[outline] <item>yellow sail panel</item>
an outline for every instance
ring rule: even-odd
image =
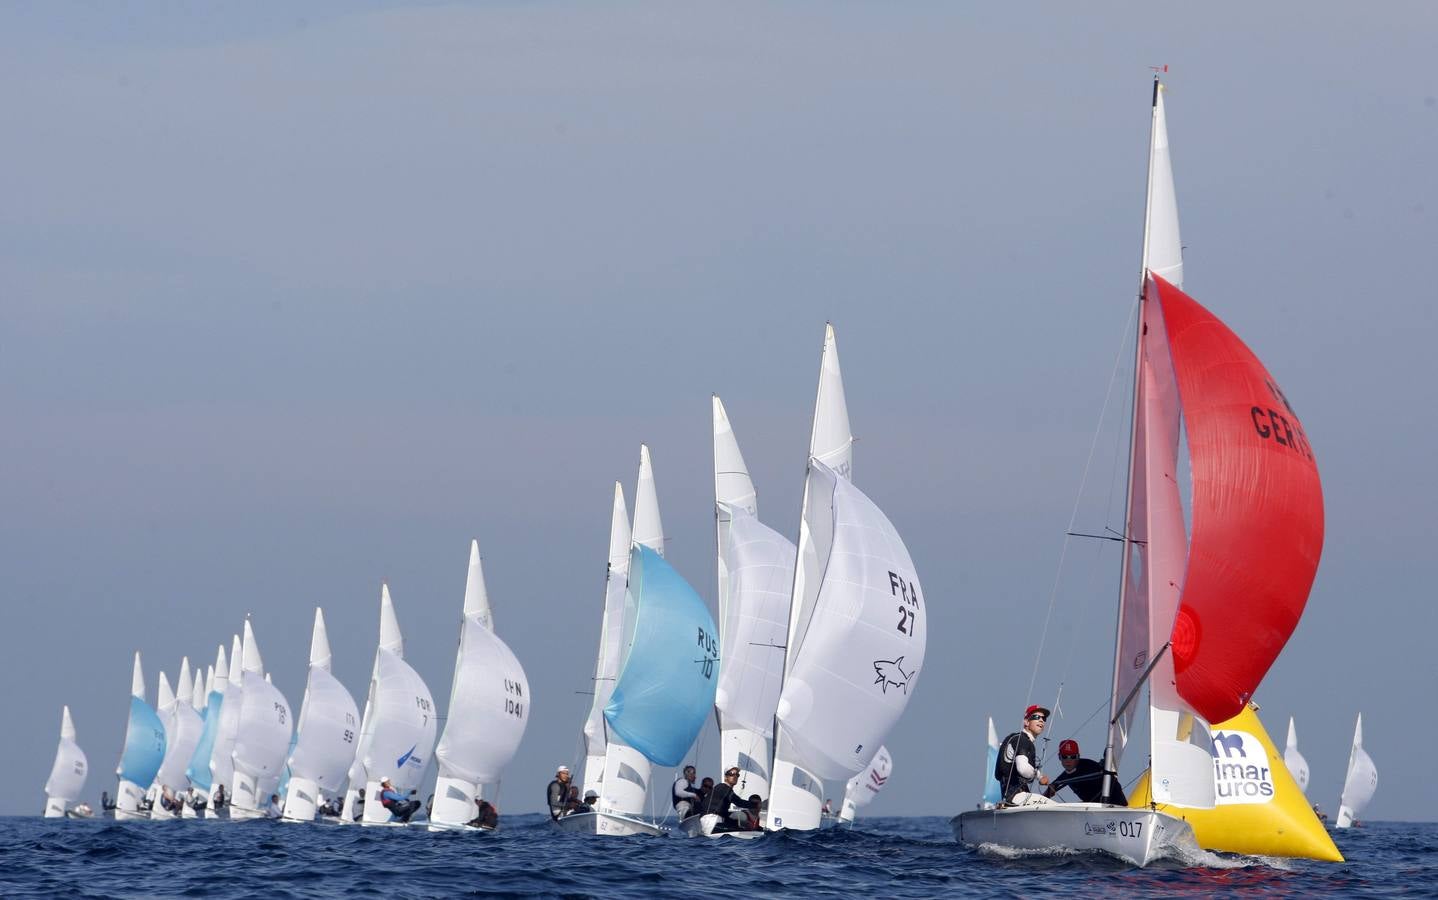
[[[1290,774],[1281,756],[1256,715],[1257,707],[1250,703],[1235,717],[1212,727],[1215,757],[1214,770],[1218,805],[1211,809],[1195,809],[1158,805],[1159,810],[1189,822],[1201,848],[1250,855],[1292,857],[1340,862],[1344,859]],[[1131,808],[1150,806],[1149,774],[1145,772],[1129,795]]]

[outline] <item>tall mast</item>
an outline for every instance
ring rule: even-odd
[[[1143,338],[1146,331],[1145,286],[1148,270],[1154,171],[1154,144],[1156,135],[1160,85],[1159,75],[1154,74],[1151,104],[1151,123],[1142,249],[1138,295],[1139,308],[1136,325],[1127,476],[1124,498],[1123,550],[1121,554],[1118,603],[1114,644],[1114,657],[1108,726],[1104,760],[1104,772],[1115,771],[1114,750],[1119,721],[1126,698],[1120,696],[1120,676],[1124,662],[1120,654],[1125,614],[1128,604],[1136,599],[1130,597],[1128,573],[1132,554],[1135,550],[1131,537],[1133,528],[1131,503],[1133,495],[1137,451],[1137,432],[1139,422],[1142,378]],[[1105,775],[1104,789],[1107,793],[1109,777]]]

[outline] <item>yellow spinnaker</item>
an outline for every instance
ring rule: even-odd
[[[1250,855],[1292,857],[1340,862],[1344,859],[1288,771],[1284,761],[1256,715],[1257,707],[1251,704],[1233,718],[1213,727],[1218,806],[1210,810],[1158,805],[1159,810],[1189,822],[1201,848]],[[1149,807],[1149,773],[1143,773],[1130,795],[1130,807]]]

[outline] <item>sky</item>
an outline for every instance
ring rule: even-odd
[[[1438,234],[1438,77],[1431,63],[1438,13],[1431,4],[978,5],[943,3],[556,3],[0,4],[0,115],[7,126],[0,180],[0,546],[5,791],[0,814],[39,814],[64,703],[92,764],[87,797],[111,790],[122,743],[133,652],[174,678],[182,655],[207,663],[250,614],[268,667],[293,706],[301,701],[313,607],[325,608],[337,677],[362,698],[375,648],[380,580],[388,578],[411,661],[439,699],[448,696],[470,538],[479,540],[498,631],[525,666],[533,696],[528,731],[497,798],[503,812],[536,811],[555,765],[576,762],[599,626],[613,481],[632,499],[640,441],[651,446],[671,562],[714,604],[710,394],[723,396],[770,526],[795,536],[824,322],[835,323],[856,443],[854,477],[905,538],[925,590],[930,620],[926,669],[888,742],[896,772],[871,815],[939,815],[970,809],[983,785],[985,717],[1011,732],[1026,704],[1063,696],[1053,737],[1075,736],[1096,756],[1111,664],[1117,564],[1100,545],[1073,543],[1059,571],[1065,530],[1096,531],[1119,520],[1111,486],[1121,409],[1104,407],[1138,284],[1152,66],[1167,65],[1169,127],[1190,291],[1256,350],[1303,418],[1325,485],[1326,547],[1305,615],[1256,697],[1279,743],[1292,715],[1313,774],[1309,797],[1335,812],[1356,715],[1382,779],[1368,819],[1431,819],[1438,784],[1409,774],[1413,755],[1435,744],[1431,536],[1435,317],[1431,258]],[[712,726],[696,748],[701,771],[718,772]]]

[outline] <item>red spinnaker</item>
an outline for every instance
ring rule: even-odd
[[[1193,299],[1158,276],[1151,276],[1162,309],[1183,411],[1193,477],[1191,539],[1187,569],[1171,639],[1178,693],[1208,722],[1221,722],[1239,714],[1292,634],[1306,604],[1322,550],[1324,528],[1322,495],[1315,457],[1296,413],[1262,363],[1226,325]]]

